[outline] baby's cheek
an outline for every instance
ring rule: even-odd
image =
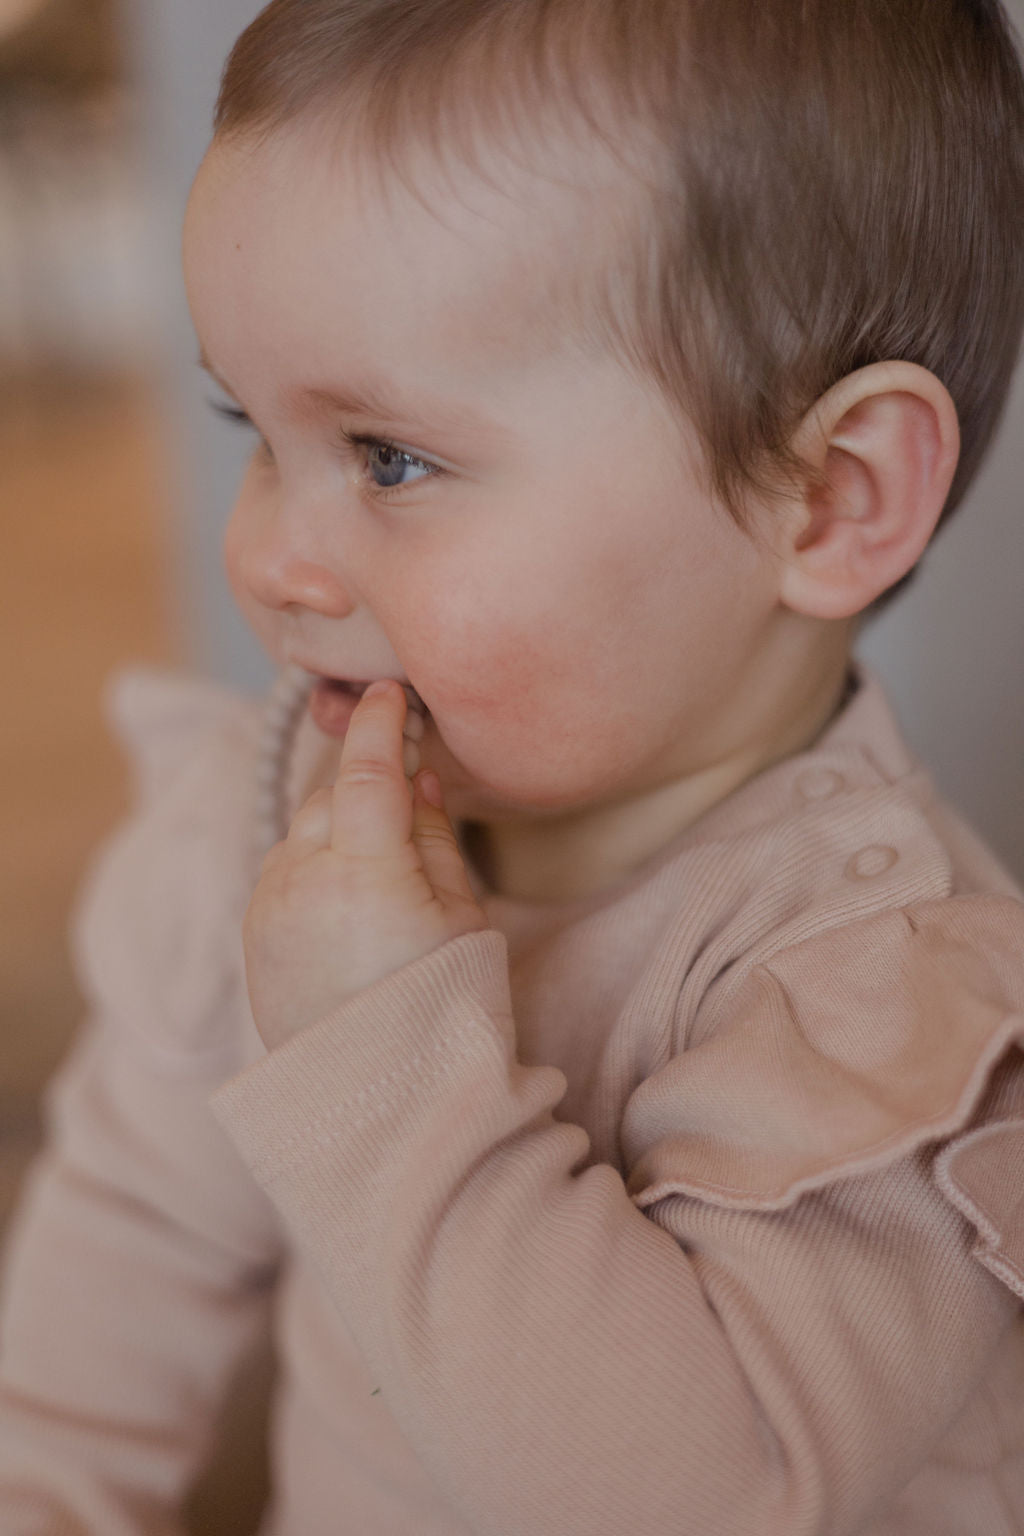
[[[450,715],[440,717],[445,744],[476,783],[509,804],[538,809],[557,809],[606,794],[616,786],[630,762],[630,734],[623,739],[621,724],[600,700],[560,675],[548,660],[535,657],[527,649],[523,659],[496,657],[480,688],[453,698]]]
[[[583,783],[617,770],[618,746],[605,738],[614,722],[608,707],[602,657],[596,666],[587,618],[566,601],[566,584],[546,579],[543,563],[525,576],[511,558],[489,563],[485,579],[475,562],[423,590],[446,593],[444,604],[407,603],[399,610],[405,630],[397,649],[433,714],[443,745],[464,771],[467,780],[517,804],[546,805],[570,801]]]
[[[517,628],[479,624],[439,636],[433,654],[435,661],[437,713],[485,724],[490,733],[524,729],[542,713],[550,691],[551,674],[550,663],[541,653],[534,637]]]

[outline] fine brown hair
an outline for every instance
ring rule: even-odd
[[[553,114],[596,133],[627,165],[630,145],[648,146],[642,210],[580,312],[590,334],[660,386],[670,403],[694,424],[705,451],[709,487],[743,528],[743,493],[800,484],[804,471],[789,447],[793,431],[816,400],[847,374],[875,362],[904,359],[928,369],[946,385],[958,410],[962,456],[939,527],[947,523],[976,474],[1003,413],[1024,327],[1024,273],[1020,237],[1024,192],[1024,80],[1010,23],[998,0],[273,0],[238,40],[226,64],[215,119],[216,136],[266,136],[307,115],[330,116],[400,169],[401,148],[427,143],[440,157],[454,147],[467,163],[486,136],[541,141]],[[912,571],[868,610],[884,607],[913,577]]]

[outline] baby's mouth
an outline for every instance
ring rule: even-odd
[[[344,738],[362,696],[370,685],[370,681],[332,678],[322,674],[312,674],[313,685],[309,696],[308,707],[311,718],[322,733],[340,740]],[[418,745],[422,742],[432,721],[429,710],[414,688],[408,684],[402,684],[408,705],[403,726],[403,735],[409,743]],[[419,767],[412,764],[416,754],[406,747],[407,773],[411,776]]]
[[[319,681],[327,686],[330,690],[361,698],[374,680],[360,681],[322,677]],[[416,690],[406,683],[403,687],[409,709],[424,719],[429,713],[428,708]]]

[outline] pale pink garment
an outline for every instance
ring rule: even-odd
[[[492,924],[385,979],[268,1056],[255,1031],[244,990],[240,926],[259,865],[254,829],[259,703],[175,675],[127,672],[111,690],[111,720],[136,765],[139,809],[98,855],[76,909],[72,947],[91,1014],[46,1094],[49,1147],[32,1172],[8,1239],[0,1339],[0,1533],[4,1536],[167,1536],[204,1457],[233,1367],[269,1321],[282,1365],[273,1425],[274,1495],[263,1536],[1020,1536],[1024,1516],[1024,893],[936,791],[904,743],[876,677],[859,667],[859,691],[814,747],[751,780],[612,892],[546,908],[481,895]],[[323,741],[306,721],[292,763],[292,805]]]

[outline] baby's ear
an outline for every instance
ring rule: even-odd
[[[816,618],[839,619],[855,616],[914,568],[929,542],[947,500],[960,454],[960,434],[956,408],[945,386],[929,371],[905,361],[870,365],[845,378],[817,402],[794,435],[792,447],[812,473],[805,490],[785,514],[782,529],[776,529],[780,599],[790,610]]]

